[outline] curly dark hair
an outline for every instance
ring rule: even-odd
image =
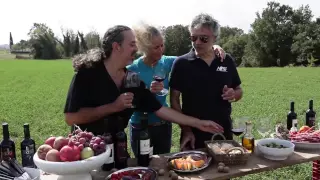
[[[100,48],[96,48],[88,50],[86,53],[80,54],[75,56],[72,60],[75,71],[77,71],[83,67],[84,67],[88,68],[93,66],[94,64],[110,57],[113,49],[112,50],[112,45],[115,41],[116,42],[120,44],[123,42],[124,38],[123,31],[127,31],[132,29],[128,27],[123,25],[116,25],[116,26],[109,28],[105,34],[104,35],[102,42],[102,47]]]

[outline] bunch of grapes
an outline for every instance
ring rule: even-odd
[[[99,136],[93,136],[95,135],[91,132],[83,131],[79,128],[72,132],[74,133],[68,135],[69,140],[69,144],[70,146],[74,145],[78,147],[81,152],[85,147],[89,147],[94,151],[94,155],[96,156],[105,152],[106,150],[106,146],[104,140],[105,140],[103,136],[97,135]]]

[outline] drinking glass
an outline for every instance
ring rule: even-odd
[[[161,63],[156,64],[153,68],[153,79],[158,82],[163,82],[167,76],[167,72],[163,64]],[[168,94],[168,90],[164,88],[158,93],[156,94],[159,96],[164,96]]]
[[[240,137],[240,135],[244,133],[245,129],[245,122],[249,120],[249,117],[240,117],[242,118],[238,118],[233,121],[233,126],[232,131],[234,135],[238,137],[239,144],[241,142]]]
[[[140,82],[139,74],[131,71],[127,71],[124,81],[124,84],[125,92],[130,92],[134,94],[134,97],[132,103],[132,107],[130,108],[136,108],[136,100],[138,92],[139,92],[140,84],[141,80]]]
[[[270,136],[271,132],[272,131],[270,127],[271,119],[267,117],[265,118],[261,118],[257,123],[257,129],[258,133],[263,137],[261,138],[265,138],[269,136]]]

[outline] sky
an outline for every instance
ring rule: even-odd
[[[254,20],[256,16],[256,12],[261,12],[267,5],[268,0],[159,0],[157,1],[143,0],[56,0],[52,1],[44,0],[2,0],[0,8],[1,25],[0,26],[0,44],[9,44],[9,33],[12,33],[14,43],[18,42],[22,39],[28,39],[28,33],[34,22],[47,24],[57,36],[62,37],[61,29],[70,29],[82,31],[84,34],[94,29],[102,35],[106,30],[113,25],[122,24],[130,27],[142,21],[158,26],[167,26],[177,24],[187,25],[194,16],[202,12],[208,13],[218,20],[222,26],[227,26],[242,28],[246,33],[250,29],[250,25]],[[273,0],[296,8],[302,5],[309,5],[315,17],[320,17],[320,0]]]

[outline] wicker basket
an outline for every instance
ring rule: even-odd
[[[221,162],[227,165],[232,165],[245,164],[251,154],[251,153],[244,148],[237,142],[233,140],[226,140],[225,136],[223,134],[219,133],[213,135],[211,141],[205,141],[205,144],[208,151],[216,162]],[[211,142],[212,143],[226,143],[231,144],[235,147],[229,149],[226,153],[227,154],[218,154],[213,151],[210,147]],[[242,153],[240,154],[229,154],[232,150],[236,150],[235,149],[239,150]],[[214,138],[218,135],[222,136],[224,140],[214,140]]]

